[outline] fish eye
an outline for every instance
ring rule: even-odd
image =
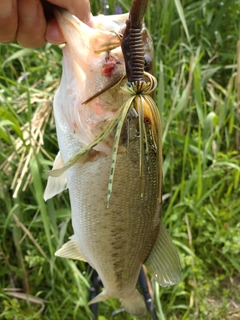
[[[144,123],[147,124],[151,124],[151,122],[149,118],[145,117],[144,118]]]
[[[149,71],[151,69],[152,65],[152,61],[151,57],[147,54],[145,54],[144,57],[145,62],[144,63],[144,67],[145,71]]]

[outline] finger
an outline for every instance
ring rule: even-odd
[[[19,44],[25,47],[34,48],[40,47],[44,45],[46,41],[45,38],[46,25],[46,21],[43,10],[42,6],[39,0],[18,0],[18,10],[19,18],[17,36],[17,40]]]
[[[61,31],[55,18],[53,18],[49,20],[47,26],[45,37],[47,41],[53,44],[60,44],[64,42],[65,40]]]
[[[76,0],[68,0],[70,1],[62,0],[47,0],[51,3],[56,5],[60,7],[68,10],[68,11],[76,16],[82,21],[86,24],[90,25],[92,16],[91,13],[90,4],[89,0],[80,0],[82,1]]]
[[[45,15],[47,21],[53,17],[54,17],[53,10],[54,12],[54,8],[55,6],[48,1],[46,0],[40,0],[44,11],[44,15]]]
[[[15,41],[16,37],[17,27],[18,23],[17,6],[16,0],[0,0],[0,42],[5,43],[9,43]]]

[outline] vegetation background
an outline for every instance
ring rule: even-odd
[[[179,251],[182,265],[182,274],[180,284],[163,289],[153,282],[156,311],[160,319],[240,319],[240,153],[240,1],[232,0],[182,0],[150,0],[146,18],[146,23],[154,40],[156,75],[158,82],[156,100],[162,115],[163,122],[164,162],[163,166],[164,192],[163,219]],[[40,50],[25,49],[16,44],[0,45],[0,252],[0,319],[51,319],[55,320],[76,319],[82,320],[91,318],[87,303],[89,297],[90,275],[84,263],[56,258],[53,253],[72,233],[68,192],[45,203],[42,198],[47,178],[45,170],[49,169],[58,150],[52,111],[52,100],[61,76],[61,49],[49,44]],[[120,307],[119,302],[113,299],[99,304],[99,320],[110,319],[112,312]],[[118,4],[125,13],[129,9],[131,0],[108,0],[108,14],[114,13]],[[103,12],[103,2],[91,0],[93,14]],[[127,314],[120,314],[113,319],[137,319]],[[149,314],[142,319],[152,319]]]

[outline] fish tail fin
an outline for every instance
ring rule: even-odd
[[[108,294],[106,289],[103,289],[103,291],[95,297],[88,302],[88,305],[100,302],[110,298],[112,297]]]
[[[137,289],[136,288],[134,292],[131,296],[124,299],[120,299],[122,307],[124,308],[124,310],[134,315],[139,317],[143,316],[146,312],[146,306],[142,296],[141,295]]]

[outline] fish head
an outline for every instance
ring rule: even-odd
[[[59,9],[55,9],[55,16],[66,41],[63,51],[63,72],[60,87],[55,97],[54,107],[55,115],[58,113],[59,117],[59,122],[64,122],[64,128],[73,134],[78,141],[83,145],[87,145],[95,139],[113,117],[117,111],[129,97],[119,89],[126,81],[125,76],[125,63],[122,52],[121,45],[121,35],[123,34],[128,14],[108,16],[101,15],[92,18],[92,22],[91,27],[85,24],[73,15],[65,10]],[[144,42],[145,54],[147,58],[147,64],[152,61],[153,53],[152,41],[147,31],[143,27],[142,37]],[[95,150],[104,152],[107,154],[111,154],[111,146],[103,141],[94,147]]]

